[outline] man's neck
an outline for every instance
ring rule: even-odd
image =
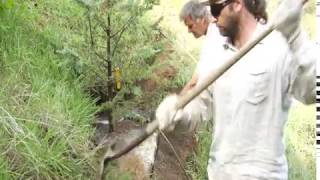
[[[252,37],[256,29],[258,21],[257,23],[256,19],[250,14],[242,14],[239,21],[238,32],[234,38],[233,37],[233,41],[232,41],[234,46],[239,49],[243,47]]]

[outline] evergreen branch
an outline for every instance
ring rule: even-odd
[[[98,22],[100,26],[100,28],[101,26],[104,32],[108,32],[110,29],[111,28],[107,25],[106,24],[103,20],[102,21],[100,17],[96,15],[95,18]]]
[[[113,36],[117,34],[118,32],[120,33],[118,38],[116,42],[112,52],[112,56],[110,57],[114,57],[116,50],[117,49],[122,36],[125,30],[129,27],[130,21],[132,19],[136,17],[137,16],[132,16],[128,19],[128,23],[126,23],[120,30],[122,31],[119,31],[113,35]]]
[[[116,35],[122,32],[126,29],[127,29],[130,24],[131,20],[137,16],[132,16],[126,21],[128,22],[124,24],[118,31],[111,35],[111,38],[115,37]]]
[[[95,52],[95,56],[96,55],[102,60],[104,61],[102,62],[106,62],[110,61],[97,52]],[[106,70],[108,68],[106,64],[102,63],[103,66]]]
[[[91,20],[90,11],[88,11],[88,15],[87,18],[88,16],[89,28],[90,37],[91,43],[92,48],[94,45],[94,40],[92,30],[92,24]]]

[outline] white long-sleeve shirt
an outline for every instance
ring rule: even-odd
[[[207,76],[211,72],[213,67],[218,67],[213,63],[216,63],[215,58],[215,51],[212,50],[218,45],[219,45],[223,42],[225,38],[221,36],[218,29],[214,23],[209,23],[203,44],[200,53],[199,60],[195,69],[193,77],[196,77],[196,84],[199,85],[201,79]],[[192,114],[187,114],[186,120],[175,128],[182,128],[182,132],[187,129],[191,130],[195,129],[197,125],[199,120],[206,121],[212,119],[213,114],[212,101],[212,92],[208,89],[203,92],[199,97],[204,97],[199,100],[194,100],[194,102],[190,104],[184,109],[196,110],[197,112],[194,111]],[[196,109],[192,107],[192,104],[195,104],[198,108]],[[192,117],[193,114],[196,117]]]
[[[200,52],[199,61],[197,64],[195,71],[197,74],[201,75],[210,71],[210,66],[207,66],[214,62],[215,58],[215,53],[216,52],[212,51],[213,47],[219,44],[224,41],[225,37],[224,39],[220,34],[218,29],[214,23],[209,23],[204,41]]]
[[[262,179],[268,179],[287,180],[287,162],[285,156],[285,146],[283,142],[284,127],[287,120],[292,97],[293,97],[306,104],[315,103],[315,76],[317,56],[315,51],[308,41],[302,40],[302,46],[293,54],[284,38],[279,32],[272,32],[270,35],[257,45],[237,63],[225,73],[206,91],[184,108],[189,114],[189,121],[193,121],[202,115],[198,109],[212,99],[213,95],[215,111],[215,125],[208,167],[208,173],[209,179],[221,180]],[[226,41],[226,42],[212,48],[215,56],[213,61],[208,66],[212,70],[219,67],[220,63],[225,61],[238,51],[238,50]],[[265,28],[259,24],[253,37]],[[201,84],[201,79],[205,77],[205,72],[198,80]]]

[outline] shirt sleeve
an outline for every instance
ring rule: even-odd
[[[316,99],[316,64],[319,59],[316,53],[319,48],[316,44],[314,44],[309,40],[305,34],[300,33],[295,40],[289,43],[292,52],[292,56],[294,63],[294,68],[291,75],[291,79],[289,92],[293,95],[296,99],[305,104],[310,104],[315,103]]]

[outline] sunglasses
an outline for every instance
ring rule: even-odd
[[[218,4],[212,4],[210,5],[210,9],[212,16],[216,18],[217,17],[219,16],[224,7],[231,3],[233,1],[231,0],[227,0],[223,2]]]

